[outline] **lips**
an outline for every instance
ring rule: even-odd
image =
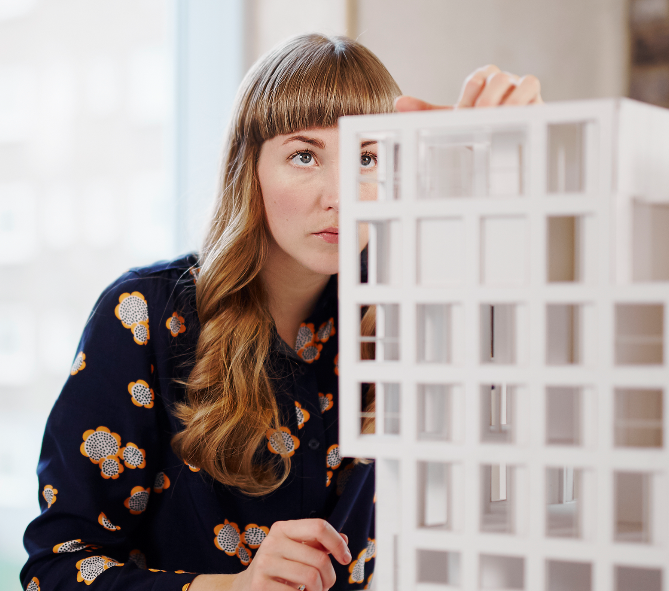
[[[314,235],[322,239],[326,242],[332,244],[338,244],[338,228],[332,227],[324,229],[319,232],[314,233]]]

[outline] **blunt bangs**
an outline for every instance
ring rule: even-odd
[[[295,37],[260,60],[249,74],[246,110],[247,118],[237,130],[259,144],[276,136],[314,127],[333,127],[340,116],[394,112],[394,99],[402,93],[388,71],[374,54],[358,43],[343,37],[328,37],[316,34]]]

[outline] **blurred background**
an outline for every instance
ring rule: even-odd
[[[463,78],[478,66],[495,63],[505,70],[538,75],[546,101],[626,96],[669,107],[669,0],[317,0],[305,2],[277,0],[0,0],[0,591],[19,591],[18,571],[25,559],[21,538],[26,525],[39,511],[35,471],[45,420],[71,365],[81,330],[100,291],[126,269],[197,249],[215,186],[221,140],[236,88],[248,67],[272,45],[293,34],[312,31],[353,36],[378,54],[405,92],[443,105],[456,101]]]

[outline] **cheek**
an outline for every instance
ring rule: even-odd
[[[292,220],[299,211],[299,200],[295,198],[295,193],[287,186],[273,186],[263,192],[263,201],[268,222],[271,228],[279,225],[284,225]]]
[[[374,183],[362,183],[360,186],[360,201],[366,201],[377,200],[377,185],[374,181]]]

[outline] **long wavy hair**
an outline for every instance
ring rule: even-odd
[[[260,454],[267,430],[280,428],[282,421],[273,389],[268,364],[274,325],[259,274],[266,260],[270,238],[256,169],[262,143],[276,136],[310,128],[336,126],[339,116],[392,112],[400,89],[378,58],[365,47],[347,38],[313,34],[294,37],[262,57],[246,75],[238,92],[224,150],[214,213],[200,253],[196,297],[201,330],[195,353],[195,364],[186,382],[187,401],[176,406],[175,414],[185,428],[172,439],[172,448],[183,460],[208,472],[215,480],[257,497],[277,489],[290,473],[290,459],[286,451],[269,463]]]

